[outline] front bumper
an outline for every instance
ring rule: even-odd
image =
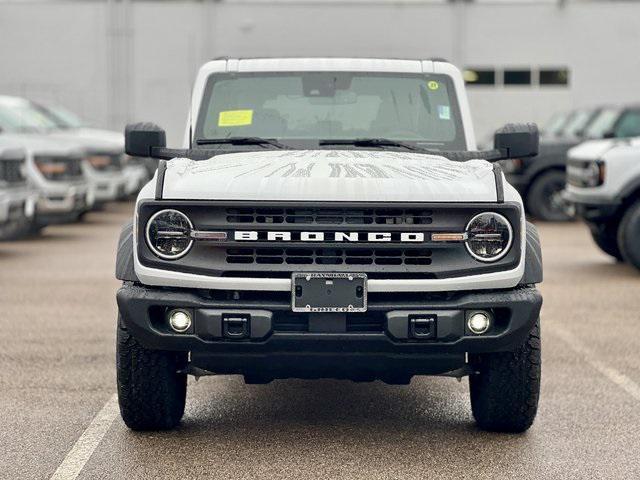
[[[126,185],[127,181],[124,175],[120,174],[106,173],[94,173],[88,176],[93,194],[96,203],[103,203],[116,200],[123,197],[126,191]]]
[[[37,194],[27,186],[23,188],[9,188],[0,192],[0,224],[3,224],[30,218],[34,216],[35,205],[37,198]]]
[[[590,194],[583,194],[575,191],[575,188],[568,188],[562,192],[563,199],[574,206],[576,215],[588,222],[605,222],[615,217],[618,213],[622,203],[616,199],[612,199]]]
[[[234,294],[204,293],[198,290],[154,288],[125,283],[116,296],[123,324],[141,344],[150,349],[191,351],[192,366],[217,373],[266,376],[270,378],[295,377],[359,377],[365,371],[374,378],[383,378],[387,375],[439,374],[462,368],[465,364],[465,354],[509,350],[523,342],[539,315],[543,298],[534,287],[485,292],[449,294],[370,294],[367,312],[339,315],[292,313],[290,296],[279,292],[241,292],[235,301]],[[494,318],[491,329],[484,335],[474,335],[465,327],[468,313],[477,310],[490,310]],[[175,308],[185,309],[191,313],[194,323],[186,333],[174,333],[167,324],[167,312]],[[228,315],[245,316],[248,320],[247,336],[238,340],[225,334],[225,319]],[[410,317],[435,317],[435,329],[432,336],[419,338],[411,335]]]
[[[54,223],[58,220],[63,221],[68,218],[75,216],[90,209],[92,203],[92,199],[87,183],[78,183],[58,186],[41,190],[36,210],[38,219],[50,223]]]

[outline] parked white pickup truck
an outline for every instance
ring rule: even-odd
[[[47,119],[27,105],[22,98],[0,96],[0,139],[20,145],[26,150],[25,174],[29,182],[39,193],[35,216],[30,229],[32,234],[48,224],[73,221],[93,206],[93,197],[88,182],[82,171],[82,165],[84,152],[77,142],[53,138],[47,131]]]
[[[27,232],[33,219],[37,197],[37,192],[29,186],[25,173],[27,153],[19,144],[0,138],[0,240],[9,240],[18,238]]]
[[[123,155],[124,145],[124,137],[122,133],[93,127],[73,113],[61,107],[30,102],[32,106],[36,108],[55,124],[57,133],[54,135],[69,137],[81,143],[88,153],[88,161],[85,170],[86,175],[90,178],[97,195],[97,202],[103,202],[126,196],[136,195],[153,174],[156,162],[145,159]]]
[[[240,374],[250,383],[265,383],[278,378],[337,378],[405,384],[415,375],[470,376],[471,408],[480,427],[491,430],[525,431],[536,415],[540,382],[540,347],[539,316],[542,299],[535,286],[543,278],[537,230],[525,221],[522,200],[493,161],[536,155],[539,135],[535,125],[509,125],[495,134],[495,150],[477,152],[463,78],[453,65],[438,61],[366,59],[282,58],[278,59],[223,59],[204,64],[196,78],[183,149],[167,149],[163,130],[152,124],[129,125],[125,134],[127,154],[161,159],[155,179],[144,187],[137,200],[133,223],[124,228],[119,244],[116,275],[123,283],[118,295],[117,379],[121,414],[131,429],[173,428],[180,422],[185,406],[187,375]]]

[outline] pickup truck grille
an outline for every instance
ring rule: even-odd
[[[64,181],[75,180],[82,178],[83,174],[81,164],[81,158],[70,156],[37,155],[35,159],[36,164],[44,177],[52,181]]]
[[[252,224],[250,223],[265,224],[325,225],[329,226],[344,225],[427,225],[432,223],[433,211],[419,208],[329,208],[312,207],[308,208],[226,208],[227,223]]]
[[[94,169],[105,172],[108,171],[120,171],[123,165],[122,154],[118,153],[93,153],[88,155],[87,159]]]
[[[259,205],[243,202],[149,201],[139,205],[138,257],[144,266],[203,275],[235,277],[286,278],[294,272],[330,272],[365,273],[372,278],[443,278],[479,274],[515,268],[520,260],[520,208],[515,204],[375,204],[355,203],[343,205],[337,203],[299,204],[268,202]],[[431,233],[463,233],[470,219],[484,211],[497,211],[509,219],[514,229],[514,240],[510,252],[499,261],[489,264],[477,261],[468,252],[463,242],[432,242]],[[167,208],[176,209],[188,216],[196,231],[224,233],[217,241],[197,238],[188,254],[174,261],[161,260],[148,248],[144,234],[148,220],[154,213]]]
[[[24,159],[13,159],[11,160],[0,160],[0,181],[6,182],[10,184],[14,184],[21,183],[25,182],[26,180],[22,172],[22,169],[24,165]]]

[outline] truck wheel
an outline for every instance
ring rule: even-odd
[[[530,332],[527,340],[513,352],[500,352],[476,355],[471,360],[478,373],[470,376],[470,392],[472,411],[478,426],[483,430],[514,433],[526,431],[532,424],[536,416],[539,397],[541,376],[541,349],[539,319]]]
[[[10,241],[23,239],[23,238],[32,236],[31,233],[31,226],[32,224],[30,220],[26,218],[22,218],[17,220],[14,220],[4,225],[0,226],[0,241]]]
[[[629,207],[622,218],[618,231],[618,246],[624,260],[636,268],[640,270],[640,241],[637,240],[640,238],[640,200],[638,200]]]
[[[143,347],[133,338],[123,326],[119,317],[117,335],[117,381],[118,397],[121,415],[126,425],[133,430],[161,430],[174,428],[179,424],[184,412],[186,396],[187,374],[177,372],[187,365],[187,354],[173,352],[150,350]]]
[[[620,250],[618,247],[617,236],[617,231],[618,229],[616,224],[608,224],[603,226],[593,225],[589,225],[592,237],[597,246],[605,253],[613,257],[619,261],[623,260]]]
[[[566,175],[563,171],[553,170],[542,174],[535,179],[526,196],[527,207],[533,216],[544,221],[554,221],[558,222],[571,220],[572,216],[569,210],[569,205],[563,200],[562,195],[566,182]]]

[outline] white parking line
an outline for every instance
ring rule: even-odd
[[[75,480],[78,476],[110,428],[113,422],[119,413],[118,409],[117,396],[114,394],[97,414],[87,428],[76,442],[63,461],[49,480]],[[549,325],[545,328],[562,340],[575,352],[583,357],[585,361],[604,376],[629,394],[635,399],[640,401],[640,385],[619,371],[596,359],[594,353],[579,340],[561,327],[556,325]]]
[[[71,480],[76,479],[87,462],[108,431],[119,412],[118,408],[117,395],[114,394],[107,402],[94,418],[90,424],[78,439],[61,464],[50,478],[50,480]]]
[[[565,342],[570,348],[583,357],[585,361],[604,376],[629,394],[640,402],[640,385],[622,373],[603,362],[596,359],[596,355],[579,340],[561,327],[554,325],[546,327],[554,334]]]

